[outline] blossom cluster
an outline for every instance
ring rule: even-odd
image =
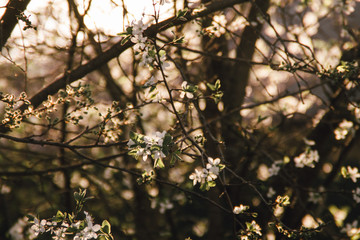
[[[127,30],[131,35],[130,39],[134,44],[135,42],[134,49],[137,53],[141,55],[140,66],[147,66],[154,67],[154,63],[157,63],[162,66],[163,69],[169,66],[169,63],[165,62],[166,58],[165,51],[159,51],[160,58],[157,55],[157,51],[155,47],[144,34],[144,31],[148,28],[148,24],[144,23],[142,19],[141,19],[137,21],[132,21],[130,25],[127,28]]]
[[[351,223],[347,223],[345,227],[341,229],[341,232],[346,233],[346,235],[352,239],[358,239],[358,238],[360,235],[360,228],[357,220],[356,220]]]
[[[84,221],[79,221],[73,222],[69,224],[65,219],[59,221],[59,217],[58,215],[51,220],[42,219],[42,220],[35,217],[31,222],[33,223],[31,229],[36,237],[46,232],[50,232],[53,239],[58,240],[67,239],[68,236],[72,235],[72,240],[78,240],[97,239],[100,233],[101,227],[99,224],[94,224],[92,218],[88,212],[84,211],[85,217]]]
[[[247,229],[246,230],[242,230],[241,233],[240,239],[242,240],[259,239],[262,235],[261,230],[262,230],[260,226],[257,224],[255,220],[251,220],[253,221],[251,223],[247,222],[246,221],[246,225]]]
[[[346,167],[342,167],[341,172],[344,178],[349,178],[355,183],[356,183],[358,178],[360,178],[360,173],[358,172],[358,168],[356,167],[352,167],[348,166]]]
[[[201,189],[205,189],[207,190],[211,187],[215,186],[215,182],[214,182],[217,178],[220,172],[225,166],[226,165],[220,164],[220,159],[218,158],[212,159],[214,158],[208,157],[208,163],[206,164],[206,168],[203,168],[199,170],[197,168],[189,177],[192,181],[193,179],[193,183],[194,187],[197,183],[201,183]]]
[[[334,131],[335,137],[336,140],[340,140],[345,139],[348,134],[353,130],[353,122],[349,121],[348,121],[344,119]]]
[[[184,81],[181,86],[182,87],[182,91],[180,95],[180,98],[185,98],[185,96],[189,99],[190,99],[194,98],[194,94],[197,90],[197,87],[192,85],[189,85],[187,81]]]
[[[216,37],[220,37],[221,35],[225,34],[226,30],[225,28],[227,23],[227,21],[225,17],[225,15],[215,15],[211,24],[211,26],[210,26],[205,29],[204,29],[208,34],[213,35]]]
[[[163,167],[162,159],[168,155],[170,145],[172,138],[166,131],[160,132],[157,131],[154,136],[148,136],[140,134],[135,133],[131,132],[130,139],[127,144],[129,148],[129,154],[134,156],[136,158],[145,161],[150,158],[155,160],[154,167]]]
[[[295,166],[298,168],[309,167],[313,168],[315,167],[315,163],[319,162],[319,154],[317,150],[313,150],[311,147],[316,144],[314,143],[316,142],[312,141],[305,139],[306,148],[305,151],[298,156],[294,158]]]
[[[269,176],[270,177],[278,175],[279,172],[281,168],[281,165],[283,165],[283,161],[282,160],[278,160],[274,162],[273,162],[271,166],[268,170]]]
[[[249,208],[249,206],[244,205],[240,204],[239,206],[235,206],[233,209],[233,213],[235,214],[239,214],[244,212],[248,210]]]

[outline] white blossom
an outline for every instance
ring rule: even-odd
[[[218,175],[220,170],[219,166],[220,162],[220,160],[221,159],[217,158],[214,159],[210,157],[208,158],[208,162],[206,166],[206,167],[210,173],[213,173],[214,175]]]
[[[354,199],[356,203],[360,203],[360,188],[359,187],[357,188],[356,189],[352,191],[353,195],[353,199]]]
[[[18,221],[12,226],[8,232],[9,236],[14,240],[21,240],[25,239],[24,235],[24,231],[26,227],[28,224],[26,220],[26,217],[18,219]],[[32,229],[31,231],[33,232]],[[35,236],[35,233],[34,234]]]
[[[352,222],[354,223],[347,223],[344,228],[341,229],[341,232],[346,233],[348,237],[352,237],[358,234],[360,234],[360,228],[358,226],[358,221],[356,220],[354,221]]]
[[[194,95],[193,93],[188,91],[189,86],[188,85],[187,81],[184,81],[181,86],[183,90],[180,95],[180,98],[184,98],[185,96],[190,99],[191,99],[195,96]]]
[[[315,167],[315,165],[314,163],[319,161],[319,155],[317,150],[306,149],[308,150],[302,153],[298,156],[294,158],[295,166],[299,168],[303,168],[305,166],[313,168]]]
[[[225,33],[226,31],[225,26],[226,28],[227,21],[225,17],[225,15],[215,15],[211,24],[212,25],[208,27],[204,30],[207,32],[214,35],[214,36],[219,37]]]
[[[280,160],[277,160],[279,161],[275,161],[268,170],[269,176],[270,177],[278,175],[279,171],[280,171],[282,162],[284,161]]]
[[[171,203],[167,198],[166,200],[159,203],[159,212],[163,214],[163,212],[164,214],[166,210],[171,209],[174,207],[173,203]]]
[[[268,198],[272,198],[276,193],[276,192],[271,186],[268,190],[267,195]]]
[[[53,234],[55,234],[52,238],[55,240],[65,240],[66,238],[66,234],[67,228],[70,226],[66,223],[62,223],[60,227],[53,231]]]
[[[154,152],[154,159],[161,159],[166,157],[166,156],[162,151],[156,150]]]
[[[143,139],[145,146],[144,145],[144,144],[135,143],[132,139],[129,140],[127,144],[130,150],[131,149],[135,149],[136,151],[136,156],[144,161],[146,161],[149,157],[153,155],[154,159],[161,159],[166,157],[166,154],[161,150],[163,149],[158,149],[158,147],[162,148],[163,146],[164,139],[166,135],[166,131],[160,132],[157,131],[153,136],[144,136]],[[155,148],[152,147],[156,145],[157,147]]]
[[[235,206],[233,210],[234,215],[235,214],[239,214],[244,212],[249,209],[249,207],[241,204],[239,206]]]
[[[206,177],[206,173],[207,173],[206,169],[198,170],[199,169],[195,169],[195,172],[190,175],[189,177],[192,181],[193,179],[193,183],[194,187],[197,183],[202,183],[205,177]],[[205,172],[203,171],[205,170]]]
[[[353,127],[353,122],[349,121],[348,121],[344,119],[334,131],[335,137],[336,140],[340,140],[345,139],[348,134],[352,131]]]
[[[34,232],[36,237],[37,236],[41,233],[44,233],[46,229],[45,228],[46,224],[47,226],[47,221],[44,219],[40,221],[38,218],[36,218],[34,219],[34,223],[31,227],[31,228]]]
[[[359,174],[358,169],[357,167],[353,167],[353,168],[349,166],[347,166],[347,171],[349,175],[349,176],[354,183],[358,182],[357,181],[357,178],[360,178],[360,172]]]
[[[255,220],[253,220],[250,225],[249,225],[247,230],[252,232],[255,233],[260,236],[262,235],[261,230],[262,230],[260,226],[257,224]]]
[[[97,234],[98,231],[100,231],[101,227],[99,224],[93,224],[93,220],[91,216],[87,213],[89,212],[84,211],[86,218],[85,218],[87,226],[79,233],[75,236],[77,237],[76,240],[81,240],[79,239],[85,240],[94,238],[96,239],[98,235]]]

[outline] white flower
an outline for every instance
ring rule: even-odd
[[[204,30],[211,34],[216,35],[214,36],[219,37],[226,32],[225,26],[226,28],[227,21],[224,15],[215,15],[213,18],[212,24],[213,25],[208,27]]]
[[[255,220],[254,220],[248,225],[247,223],[247,230],[251,232],[253,232],[260,236],[262,235],[261,230],[262,230],[258,224],[257,224]]]
[[[151,151],[143,148],[139,148],[137,151],[137,156],[141,157],[143,161],[146,161],[148,157],[149,156],[151,155]]]
[[[161,159],[167,156],[161,151],[155,150],[154,153],[154,159],[156,160],[157,159]]]
[[[154,138],[157,145],[161,146],[163,145],[163,141],[165,137],[166,133],[166,131],[161,132],[161,133],[157,131],[155,134],[155,137]]]
[[[315,141],[307,139],[308,138],[304,138],[304,143],[308,146],[314,146],[315,145]]]
[[[171,209],[175,206],[167,199],[164,201],[159,203],[159,212],[163,214],[163,212],[164,214],[166,210]]]
[[[149,51],[148,47],[145,47],[144,51],[142,53],[142,59],[140,63],[138,64],[141,66],[145,66],[154,62],[154,58],[150,55],[148,51]]]
[[[349,121],[348,121],[344,119],[339,125],[339,127],[335,129],[334,133],[335,135],[335,139],[338,140],[345,139],[347,135],[348,135],[350,131],[352,131],[353,126],[353,122]]]
[[[276,193],[276,191],[271,187],[270,187],[267,193],[267,197],[270,198],[272,198]]]
[[[142,20],[143,19],[141,19],[137,21],[137,24],[134,20],[131,22],[132,30],[132,34],[135,36],[142,35],[144,31],[148,28],[148,24],[144,24]]]
[[[280,171],[282,162],[284,161],[280,160],[277,160],[279,161],[275,161],[268,170],[269,176],[270,177],[278,175],[279,171]]]
[[[203,180],[206,176],[203,170],[204,170],[203,168],[200,172],[198,169],[195,169],[195,172],[190,175],[189,178],[194,181],[193,182],[194,187],[197,183],[202,183]]]
[[[135,145],[137,144],[131,139],[130,139],[127,144],[128,147],[131,148]]]
[[[313,168],[315,167],[314,162],[318,162],[319,160],[319,155],[317,150],[314,150],[308,149],[303,153],[302,153],[298,156],[294,158],[295,166],[299,168],[303,168],[305,166]]]
[[[357,167],[353,167],[353,168],[349,166],[347,166],[347,171],[349,175],[349,176],[355,184],[357,182],[357,178],[360,178],[360,172],[359,174],[358,169]]]
[[[180,95],[180,98],[184,98],[185,96],[190,99],[192,99],[194,96],[194,94],[188,91],[189,86],[188,85],[187,81],[184,81],[181,86],[183,90]]]
[[[215,172],[209,171],[207,169],[203,169],[204,174],[208,175],[206,176],[206,180],[209,182],[216,180],[218,176],[218,174],[213,173]]]
[[[53,237],[54,240],[65,240],[66,238],[66,234],[67,228],[70,226],[66,223],[62,223],[61,227],[53,231],[53,232],[55,235]]]
[[[355,188],[357,189],[352,191],[353,193],[353,199],[354,199],[356,203],[360,203],[360,188]]]
[[[346,224],[345,228],[342,228],[341,231],[342,232],[346,233],[348,237],[351,237],[356,235],[360,233],[360,228],[358,228],[358,222],[356,219],[352,224],[348,223]]]
[[[21,240],[25,239],[24,232],[25,227],[28,225],[27,220],[26,222],[26,217],[22,218],[20,218],[10,229],[8,233],[9,233],[11,239],[16,240]]]
[[[87,225],[81,233],[83,234],[83,239],[85,240],[93,238],[97,239],[97,234],[96,232],[100,231],[101,227],[99,224],[93,224],[93,220],[89,214],[87,213],[89,212],[84,211],[84,212],[86,216],[86,223]]]
[[[243,212],[244,212],[249,209],[249,207],[241,204],[239,206],[235,206],[233,210],[234,215],[235,214],[239,214]]]
[[[208,159],[208,164],[207,162],[206,168],[208,169],[209,173],[216,175],[216,176],[220,174],[219,173],[220,169],[218,165],[220,164],[220,159],[218,158],[214,159],[210,157]],[[216,180],[216,177],[215,178]]]
[[[31,227],[32,231],[33,230],[35,234],[35,236],[37,236],[41,233],[44,233],[45,231],[45,226],[47,225],[47,221],[44,219],[40,221],[40,220],[36,218],[34,219],[34,223]]]

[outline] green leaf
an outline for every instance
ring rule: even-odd
[[[101,231],[109,235],[111,234],[111,227],[110,223],[106,220],[105,219],[102,223]]]
[[[348,177],[348,173],[346,167],[343,166],[341,169],[341,173],[344,178],[347,178]]]
[[[65,218],[65,214],[63,213],[59,210],[58,209],[56,216],[56,217],[61,218]]]
[[[183,17],[187,14],[188,11],[188,8],[183,9],[185,10],[180,10],[177,12],[176,17],[180,19],[181,20],[185,19],[186,22],[187,19]]]
[[[206,84],[208,88],[212,91],[215,91],[215,85],[211,84],[212,83],[208,83]]]
[[[129,34],[128,36],[122,39],[121,41],[121,45],[123,45],[128,42],[131,36]]]
[[[215,83],[215,90],[218,91],[220,89],[221,85],[219,78]]]
[[[164,168],[165,166],[161,158],[159,158],[155,160],[154,167],[157,168]]]

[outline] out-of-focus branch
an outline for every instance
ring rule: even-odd
[[[48,95],[53,95],[60,89],[64,88],[67,83],[71,83],[83,77],[102,66],[109,61],[122,53],[135,44],[128,40],[124,45],[121,39],[109,49],[105,51],[87,63],[77,68],[65,75],[62,75],[37,93],[30,99],[31,104],[36,108],[46,99]],[[247,2],[247,0],[225,0],[212,3],[208,5],[202,10],[195,11],[195,10],[190,11],[181,19],[175,16],[151,26],[144,32],[145,36],[153,37],[158,33],[171,27],[186,23],[200,17],[203,17],[213,12],[242,3]],[[0,132],[6,132],[10,130],[4,126],[0,126]],[[26,109],[27,105],[22,105],[20,108],[22,111]]]
[[[3,16],[0,21],[0,49],[4,48],[3,47],[6,43],[18,21],[18,17],[26,8],[30,1],[31,0],[10,0],[6,6],[6,10]]]

